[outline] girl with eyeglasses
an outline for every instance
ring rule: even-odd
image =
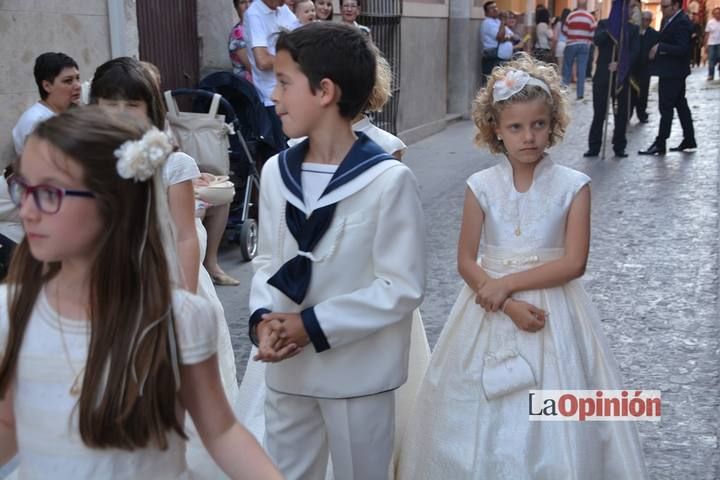
[[[237,422],[223,392],[217,358],[217,325],[208,302],[182,288],[161,169],[172,148],[164,134],[129,116],[112,116],[94,106],[63,113],[39,125],[28,141],[10,183],[11,196],[18,206],[26,235],[12,259],[7,283],[0,287],[0,464],[19,457],[19,478],[117,479],[122,478],[195,479],[184,457],[188,432],[183,426],[186,412],[192,417],[198,433],[215,462],[232,478],[282,478],[251,434]]]

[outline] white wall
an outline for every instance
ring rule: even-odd
[[[228,53],[228,37],[231,29],[238,21],[237,15],[233,6],[232,0],[198,0],[198,33],[200,37],[200,60],[201,78],[207,71],[220,70],[228,70],[232,68]]]
[[[110,58],[110,43],[107,0],[5,0],[0,3],[0,68],[0,104],[4,107],[0,112],[0,165],[5,166],[15,157],[11,139],[11,131],[17,119],[26,108],[38,100],[39,96],[33,75],[34,60],[39,54],[49,51],[60,51],[73,57],[79,65],[82,80],[88,79],[96,67]]]

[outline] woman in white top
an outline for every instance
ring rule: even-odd
[[[549,11],[545,8],[539,8],[536,12],[536,19],[535,42],[533,53],[536,59],[549,63],[554,63],[555,60],[551,50],[551,46],[554,35],[552,30],[549,25],[550,19]]]
[[[54,115],[65,111],[79,101],[81,89],[78,65],[72,58],[62,53],[47,52],[35,58],[34,75],[40,96],[40,100],[34,104],[23,113],[13,129],[12,133],[15,150],[19,157],[22,153],[26,139],[38,123]]]

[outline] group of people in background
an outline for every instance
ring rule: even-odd
[[[495,1],[488,1],[483,4],[485,18],[481,25],[482,63],[483,78],[487,76],[495,66],[509,60],[519,52],[524,51],[541,61],[558,65],[562,75],[569,75],[567,82],[578,77],[579,66],[583,64],[582,78],[591,71],[586,58],[590,55],[582,45],[588,45],[587,39],[579,32],[577,14],[572,20],[572,27],[568,26],[568,18],[572,12],[568,7],[559,16],[552,18],[549,10],[542,4],[538,4],[534,12],[535,25],[532,29],[516,21],[521,15],[511,11],[500,11]],[[565,51],[570,44],[569,57],[570,67],[565,66]],[[583,10],[584,6],[579,1],[577,10]],[[590,37],[589,48],[592,48],[592,42]],[[577,62],[577,67],[573,67],[572,62]],[[529,15],[528,11],[523,15]]]
[[[649,123],[648,98],[651,75],[659,77],[659,97],[660,127],[655,142],[647,149],[637,152],[642,155],[664,155],[667,150],[665,143],[670,134],[674,109],[678,112],[683,132],[683,141],[670,151],[685,151],[697,148],[691,113],[685,97],[685,78],[690,74],[690,65],[700,65],[703,57],[707,57],[708,81],[713,81],[720,58],[720,7],[714,8],[706,25],[699,25],[697,9],[688,15],[683,12],[681,0],[668,0],[660,3],[663,16],[659,32],[653,28],[653,13],[642,10],[638,1],[628,3],[627,24],[623,29],[623,39],[616,38],[610,31],[608,19],[596,21],[596,12],[587,11],[587,0],[579,0],[574,11],[566,9],[551,22],[548,10],[542,5],[536,6],[534,32],[520,39],[506,23],[507,14],[499,12],[494,1],[484,3],[486,17],[481,26],[482,49],[482,73],[485,78],[496,65],[506,61],[519,50],[529,51],[537,60],[556,65],[566,86],[575,82],[576,100],[583,100],[585,95],[585,78],[593,72],[593,117],[588,136],[588,149],[584,154],[585,158],[600,156],[608,108],[611,103],[614,120],[612,143],[614,155],[619,158],[627,157],[627,123],[634,113],[641,123]],[[628,63],[629,69],[618,66]]]
[[[271,93],[275,85],[275,77],[273,72],[275,53],[275,39],[281,30],[292,30],[302,25],[317,21],[334,21],[333,0],[232,0],[239,19],[238,23],[231,30],[228,49],[234,73],[254,83],[261,100],[265,106],[273,126],[273,137],[284,138],[281,125],[271,98]],[[341,9],[340,22],[354,26],[369,37],[370,29],[356,21],[361,12],[361,0],[340,0]]]

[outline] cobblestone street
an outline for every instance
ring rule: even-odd
[[[658,131],[657,80],[653,79],[649,104],[650,124],[640,124],[633,118],[628,129],[628,159],[612,158],[612,123],[608,129],[608,158],[583,159],[592,112],[592,98],[573,103],[573,119],[564,143],[550,151],[556,162],[581,170],[592,177],[592,240],[590,258],[584,281],[603,318],[605,330],[629,388],[662,390],[663,419],[659,422],[640,422],[639,427],[652,480],[689,479],[708,480],[720,478],[720,450],[718,439],[720,396],[720,339],[718,259],[719,240],[718,211],[720,144],[720,81],[705,82],[705,69],[696,70],[688,79],[687,94],[700,147],[695,153],[670,153],[663,157],[639,157],[636,152],[650,145]],[[450,125],[445,131],[410,146],[405,158],[419,180],[427,220],[429,261],[427,298],[421,308],[431,346],[435,343],[461,285],[454,261],[466,178],[474,172],[493,164],[497,159],[472,145],[473,125],[467,121]],[[238,375],[242,379],[250,344],[247,338],[247,298],[252,266],[240,262],[238,252],[231,247],[223,253],[223,268],[244,282],[237,288],[220,287],[218,291],[225,306],[237,355]],[[678,145],[683,137],[676,117],[668,147]]]

